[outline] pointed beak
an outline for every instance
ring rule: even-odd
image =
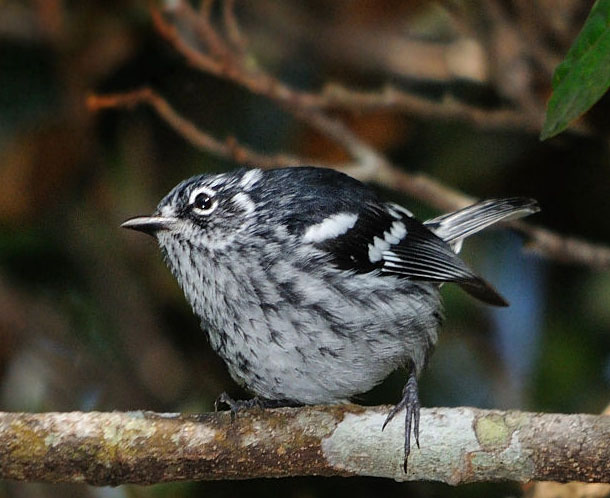
[[[177,222],[176,218],[171,217],[153,216],[139,216],[127,220],[121,224],[121,227],[142,232],[152,236],[156,235],[156,233],[162,230],[167,230],[172,228]]]

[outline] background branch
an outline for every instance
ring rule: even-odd
[[[323,134],[343,146],[354,159],[342,164],[324,164],[311,158],[286,154],[263,154],[241,144],[233,136],[223,142],[210,135],[179,114],[168,102],[150,88],[145,87],[131,92],[103,95],[90,95],[87,102],[89,109],[96,111],[104,109],[123,107],[131,108],[140,104],[148,104],[178,133],[193,145],[225,159],[263,168],[317,164],[338,169],[364,182],[375,182],[388,188],[403,192],[438,209],[448,211],[461,208],[473,202],[474,198],[446,185],[423,173],[413,174],[405,171],[392,164],[384,155],[362,141],[344,123],[321,112],[296,109],[292,112]],[[508,225],[527,238],[527,248],[545,257],[567,263],[576,263],[599,268],[610,268],[610,248],[601,244],[597,245],[581,239],[559,235],[550,230],[534,226],[525,222],[513,222]]]
[[[545,116],[541,111],[536,115],[509,107],[488,109],[474,106],[450,97],[436,100],[390,86],[374,91],[350,89],[338,83],[327,83],[320,92],[296,89],[265,71],[243,56],[243,47],[238,51],[223,41],[211,23],[209,9],[198,13],[186,2],[178,0],[174,7],[166,9],[183,26],[188,26],[199,39],[204,47],[209,47],[207,52],[188,42],[186,36],[166,20],[163,14],[156,8],[151,8],[151,16],[157,32],[196,69],[229,80],[246,88],[253,93],[267,97],[293,109],[308,110],[342,110],[354,112],[369,112],[378,111],[405,112],[427,118],[440,118],[464,121],[480,127],[525,129],[538,132]],[[223,2],[225,12],[232,10],[234,6],[229,2]],[[235,26],[236,22],[234,14],[230,16]]]
[[[326,164],[318,160],[284,154],[262,154],[240,144],[233,137],[223,142],[203,131],[181,116],[159,95],[147,88],[120,95],[89,97],[89,108],[94,110],[108,107],[127,106],[145,102],[152,106],[175,130],[191,143],[220,157],[259,167],[269,167],[319,164],[341,170],[365,182],[373,182],[408,194],[441,210],[460,209],[475,200],[460,191],[443,185],[429,176],[411,174],[395,166],[379,151],[367,144],[340,119],[326,114],[331,109],[370,111],[382,109],[398,112],[410,111],[425,118],[456,118],[482,126],[539,130],[544,116],[543,107],[535,106],[526,81],[520,81],[519,89],[504,88],[506,92],[515,94],[515,108],[481,109],[450,98],[436,101],[389,87],[379,92],[352,91],[338,84],[327,85],[320,93],[297,90],[259,68],[245,57],[246,48],[234,11],[234,2],[223,2],[223,18],[228,41],[217,31],[211,19],[213,1],[204,2],[200,11],[194,10],[187,1],[178,0],[167,11],[188,33],[183,33],[170,23],[158,9],[151,7],[151,16],[156,29],[192,66],[203,72],[232,81],[253,93],[267,97],[330,140],[342,146],[353,160],[343,164]],[[543,256],[565,262],[572,262],[600,268],[610,268],[610,248],[574,238],[568,238],[520,221],[511,226],[528,239],[528,248]],[[493,3],[488,6],[491,16],[496,19],[495,46],[508,68],[510,60],[520,60],[520,51],[525,50],[515,27],[510,24],[499,5]],[[192,43],[193,36],[201,45]],[[576,127],[584,131],[582,123]]]
[[[97,485],[116,485],[126,483],[148,484],[168,481],[316,475],[373,476],[404,480],[423,480],[440,481],[454,485],[480,481],[514,480],[519,481],[540,480],[610,482],[610,416],[568,415],[493,411],[470,408],[445,408],[423,409],[421,421],[421,449],[412,452],[406,477],[402,470],[403,423],[391,423],[383,433],[381,427],[389,408],[385,406],[368,408],[345,405],[241,412],[233,425],[227,412],[188,416],[143,412],[111,413],[89,412],[31,414],[21,413],[0,413],[0,478],[56,482],[86,482]]]

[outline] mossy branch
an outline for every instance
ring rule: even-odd
[[[315,475],[374,476],[403,480],[433,480],[455,485],[469,482],[511,480],[522,482],[532,480],[610,482],[610,416],[545,414],[510,411],[493,411],[470,408],[444,408],[422,409],[420,442],[421,449],[414,449],[410,457],[408,475],[402,472],[403,425],[397,418],[382,432],[381,427],[389,407],[362,408],[354,405],[241,411],[233,424],[227,412],[197,415],[159,414],[148,412],[30,413],[0,413],[0,478],[33,481],[58,482],[85,482],[96,485],[145,484],[183,480],[232,479]]]

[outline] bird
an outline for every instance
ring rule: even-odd
[[[458,256],[464,239],[497,222],[527,216],[540,210],[536,200],[523,197],[489,199],[421,223],[400,204],[384,201],[371,187],[341,172],[326,168],[301,166],[270,169],[240,169],[218,174],[202,174],[182,181],[163,198],[152,215],[129,218],[121,226],[155,236],[169,268],[177,280],[207,336],[211,347],[224,361],[232,378],[255,397],[236,401],[223,392],[216,402],[228,405],[233,419],[241,409],[347,403],[382,382],[391,372],[404,367],[407,378],[400,401],[389,412],[381,430],[401,411],[405,409],[404,472],[411,449],[411,432],[419,448],[420,403],[417,382],[435,346],[443,319],[440,289],[443,283],[455,283],[473,297],[489,305],[508,306],[507,301]]]

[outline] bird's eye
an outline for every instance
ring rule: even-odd
[[[193,210],[196,214],[203,215],[207,215],[211,213],[216,207],[217,202],[212,196],[205,192],[199,192],[195,197],[191,204]]]
[[[194,203],[194,207],[201,210],[205,210],[209,209],[212,205],[212,200],[207,194],[201,193],[196,196]]]

